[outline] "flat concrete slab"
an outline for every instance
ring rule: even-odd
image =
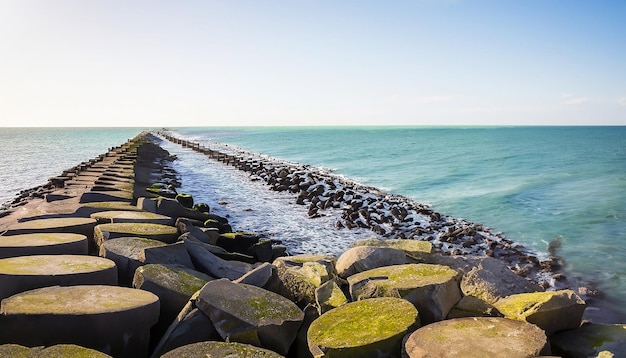
[[[37,233],[33,234],[26,234],[6,236],[0,236],[0,259],[12,257],[31,255],[46,255],[67,254],[86,255],[88,252],[88,241],[85,235],[69,233]]]

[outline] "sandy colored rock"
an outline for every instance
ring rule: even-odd
[[[386,240],[372,238],[374,239],[369,239],[357,241],[351,244],[352,247],[363,246],[385,247],[398,249],[404,251],[405,253],[413,255],[413,256],[423,254],[430,254],[432,251],[432,245],[429,241],[425,241],[406,239],[384,239]]]
[[[320,315],[328,311],[338,307],[349,302],[345,295],[335,280],[334,279],[324,283],[315,290],[315,300],[318,311]]]
[[[464,296],[450,311],[447,316],[447,319],[467,317],[502,317],[503,315],[492,305],[478,298],[471,296]]]
[[[548,336],[560,330],[576,328],[580,326],[585,307],[585,302],[571,290],[562,290],[558,291],[552,291],[528,293],[517,294],[506,297],[493,304],[505,317],[529,322],[534,324],[545,330]]]
[[[117,269],[113,261],[103,258],[84,255],[33,255],[0,259],[0,300],[15,294],[37,288],[59,285],[63,286],[92,284],[101,285],[117,285]]]
[[[209,317],[224,340],[249,344],[270,349],[280,354],[286,355],[295,339],[304,318],[304,314],[294,303],[279,295],[254,286],[233,283],[225,279],[208,282],[199,293],[196,302],[196,306]]]
[[[113,223],[109,224],[101,224],[96,226],[94,230],[94,240],[99,247],[107,240],[123,237],[140,237],[160,241],[166,243],[174,243],[178,237],[178,232],[176,228],[171,226],[156,224],[134,223]]]
[[[142,357],[147,355],[149,336],[149,328],[158,320],[159,308],[158,296],[146,291],[114,286],[96,285],[63,287],[53,286],[24,292],[3,300],[0,306],[0,342],[11,342],[27,346],[51,346],[57,344],[73,344],[97,350],[115,357]]]
[[[599,357],[602,352],[608,357],[621,357],[626,356],[626,325],[622,324],[599,324],[587,323],[578,328],[562,331],[555,334],[550,337],[551,344],[553,353],[561,355],[565,357]]]
[[[67,233],[37,233],[35,234],[25,234],[6,236],[0,236],[0,259],[4,258],[28,255],[44,255],[67,254],[73,254],[80,255],[88,253],[88,243],[86,235]]]
[[[464,358],[479,357],[497,357],[518,358],[533,357],[543,354],[549,354],[546,334],[539,328],[526,322],[494,317],[469,317],[465,318],[459,318],[433,323],[420,328],[409,336],[404,345],[403,357],[418,358],[460,357]]]
[[[284,357],[272,351],[252,346],[247,344],[218,342],[201,342],[183,346],[166,353],[161,357],[166,358],[175,358],[186,357],[190,358],[195,357],[226,357],[249,358],[278,358]]]
[[[403,298],[413,303],[420,313],[421,322],[426,324],[444,319],[452,307],[462,298],[458,285],[458,275],[456,271],[446,266],[426,264],[408,264],[383,267],[361,272],[348,278],[352,300],[360,300],[375,297],[392,297]]]
[[[96,221],[90,218],[72,217],[66,217],[64,218],[56,218],[32,220],[16,223],[10,226],[5,234],[6,236],[11,235],[37,233],[74,233],[84,235],[88,237],[92,237],[94,228]]]
[[[418,312],[412,304],[405,300],[396,298],[375,298],[349,303],[327,312],[315,320],[310,326],[307,334],[309,349],[313,357],[366,357],[399,356],[402,339],[405,335],[419,326]]]
[[[146,223],[168,225],[170,226],[174,224],[174,220],[170,217],[149,212],[139,211],[104,211],[96,213],[90,215],[90,217],[96,220],[100,223]]]
[[[380,267],[405,264],[406,262],[406,255],[404,251],[387,247],[361,246],[357,246],[347,250],[337,259],[336,266],[337,273],[340,277],[345,278],[354,274],[376,268]]]

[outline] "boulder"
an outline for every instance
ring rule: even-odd
[[[180,347],[168,352],[161,357],[166,358],[193,357],[226,357],[249,358],[279,358],[283,357],[275,352],[257,347],[247,344],[237,343],[233,342],[229,343],[223,342],[199,342]]]
[[[461,289],[464,295],[474,296],[492,304],[504,297],[520,293],[543,291],[540,286],[527,280],[511,271],[503,261],[492,258],[484,258],[479,261],[477,266],[475,266],[467,273],[463,277],[461,281]]]
[[[212,253],[208,245],[204,244],[189,237],[184,238],[184,244],[190,256],[195,268],[199,271],[216,278],[226,278],[230,280],[235,280],[254,269],[253,265],[244,262],[223,260]]]
[[[580,326],[585,308],[585,302],[571,290],[561,290],[557,291],[552,291],[516,294],[501,299],[493,305],[507,318],[520,320],[535,324],[544,330],[548,336],[558,331],[575,328]]]
[[[183,242],[178,242],[176,243],[167,245],[144,248],[139,256],[139,260],[145,264],[158,264],[169,265],[167,264],[181,265],[191,269],[195,268]]]
[[[84,235],[90,239],[93,235],[93,231],[96,224],[96,220],[90,218],[72,217],[64,217],[62,218],[55,218],[32,220],[17,223],[10,225],[8,229],[3,235],[7,236],[21,234],[44,233],[72,233]]]
[[[158,321],[159,305],[158,297],[146,291],[115,286],[97,285],[78,285],[66,287],[53,286],[24,292],[2,300],[0,307],[0,343],[10,342],[30,347],[41,346],[51,346],[57,344],[73,344],[97,350],[115,357],[144,357],[148,354],[149,328]]]
[[[324,283],[332,279],[337,277],[335,269],[335,257],[332,255],[304,255],[287,256],[278,258],[272,264],[277,267],[279,277],[281,282],[280,287],[280,294],[295,302],[302,308],[311,303],[315,303],[315,290]]]
[[[256,234],[241,232],[232,232],[220,234],[215,244],[216,245],[225,249],[226,251],[244,254],[248,254],[251,247],[259,242],[260,237]]]
[[[450,311],[447,316],[447,319],[467,317],[502,317],[503,315],[492,305],[478,298],[471,296],[464,296]]]
[[[163,197],[159,197],[156,201],[156,213],[174,218],[175,219],[182,217],[198,220],[203,222],[209,219],[209,215],[185,207],[175,199],[167,198]]]
[[[130,211],[142,211],[142,209],[132,204],[127,202],[112,201],[110,202],[94,202],[82,204],[75,212],[73,215],[88,218],[92,214],[97,212],[117,210]]]
[[[407,338],[404,344],[403,357],[412,358],[439,357],[503,357],[512,358],[533,357],[550,353],[546,335],[541,329],[529,323],[496,317],[468,317],[446,320],[430,324],[418,329]]]
[[[107,258],[115,262],[118,269],[118,276],[119,284],[127,287],[131,286],[136,269],[144,264],[144,255],[143,253],[145,249],[165,246],[166,244],[160,241],[136,237],[123,237],[105,241],[100,250],[100,256]]]
[[[405,300],[396,298],[374,298],[346,304],[325,313],[315,320],[310,326],[307,334],[309,349],[313,357],[390,357],[399,355],[403,337],[420,325],[418,313],[412,304]]]
[[[39,347],[31,348],[13,344],[7,344],[3,345],[0,345],[0,357],[23,358],[40,358],[75,357],[104,358],[111,358],[111,356],[95,350],[71,344],[61,344],[48,347]]]
[[[92,284],[101,285],[117,285],[117,269],[113,261],[103,258],[84,255],[32,255],[7,258],[0,260],[0,300],[21,292],[43,287],[59,285],[63,286]]]
[[[344,293],[340,287],[337,283],[335,279],[332,279],[319,286],[315,291],[315,300],[319,315],[321,315],[326,312],[349,302]]]
[[[265,289],[272,292],[279,293],[280,281],[278,274],[277,268],[273,265],[268,263],[263,263],[257,267],[232,282],[241,283],[251,285]]]
[[[162,336],[158,344],[153,351],[152,357],[161,357],[164,353],[188,344],[206,341],[221,341],[222,339],[209,318],[194,305],[199,291],[194,294]]]
[[[189,194],[180,193],[176,195],[175,200],[179,202],[182,206],[189,209],[193,209],[194,205],[194,200],[192,195],[190,194]]]
[[[619,357],[626,356],[626,326],[622,324],[600,324],[586,323],[578,328],[562,331],[555,334],[550,337],[552,352],[567,357],[600,357],[603,353],[608,357]]]
[[[392,248],[384,247],[362,246],[357,246],[347,250],[337,259],[336,268],[338,275],[344,279],[354,274],[383,266],[400,265],[406,263],[406,255],[404,251]]]
[[[411,257],[420,257],[432,253],[432,243],[425,241],[406,239],[384,239],[386,240],[372,238],[369,239],[357,241],[351,244],[352,247],[365,246],[384,247],[398,249],[403,251]]]
[[[421,321],[426,324],[444,319],[450,310],[461,298],[458,282],[458,273],[447,266],[424,264],[405,264],[378,268],[362,272],[348,278],[352,300],[360,300],[375,297],[392,297],[403,298],[413,303],[419,312]]]
[[[154,346],[187,303],[194,293],[201,289],[207,282],[214,278],[180,265],[147,264],[138,268],[135,273],[133,283],[133,287],[151,292],[159,297],[160,305],[160,310],[159,321],[151,330],[151,339]]]
[[[123,237],[140,237],[160,241],[168,244],[176,242],[178,238],[178,232],[176,228],[171,226],[156,224],[134,223],[112,223],[110,224],[101,224],[96,226],[94,230],[94,240],[98,246],[98,248],[107,240]]]
[[[114,201],[130,203],[134,200],[132,192],[117,190],[113,190],[111,191],[92,191],[86,192],[82,194],[80,199],[80,203],[103,202],[107,202]]]
[[[11,257],[30,255],[44,255],[69,254],[86,255],[88,252],[88,241],[86,235],[67,233],[40,233],[36,234],[25,234],[0,237],[0,259]]]
[[[234,283],[224,279],[208,282],[199,293],[196,302],[196,306],[211,319],[216,329],[224,340],[250,344],[272,350],[282,355],[286,355],[294,341],[299,328],[304,318],[304,314],[294,303],[279,295],[254,286]]]
[[[90,217],[98,221],[98,223],[147,223],[167,225],[173,225],[174,221],[172,218],[162,215],[149,212],[139,211],[124,211],[116,210],[114,211],[104,211],[91,214]]]

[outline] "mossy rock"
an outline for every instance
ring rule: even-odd
[[[287,354],[295,338],[304,318],[304,313],[291,301],[279,295],[255,286],[234,283],[226,279],[221,279],[208,282],[197,295],[196,306],[210,318],[217,330],[224,340],[249,344],[270,349],[280,354]]]
[[[405,264],[407,263],[405,252],[394,248],[384,247],[362,246],[358,246],[349,249],[342,254],[337,260],[336,265],[337,272],[340,277],[345,278],[360,272],[380,267]]]
[[[11,225],[4,235],[11,235],[37,233],[72,233],[84,235],[88,237],[92,237],[94,228],[96,224],[96,220],[90,218],[74,217],[67,217],[65,218],[59,218],[39,219],[21,222]]]
[[[320,315],[330,310],[338,307],[349,302],[344,293],[339,286],[335,279],[328,281],[320,286],[315,290],[315,299],[317,308]]]
[[[7,258],[0,260],[0,300],[18,293],[37,288],[58,285],[105,284],[117,285],[117,269],[114,261],[98,257],[83,255],[32,255]]]
[[[45,348],[33,348],[30,357],[32,358],[36,357],[47,358],[110,358],[112,357],[96,350],[83,347],[72,344],[59,344]]]
[[[131,286],[136,269],[143,265],[144,251],[146,249],[165,246],[166,244],[160,241],[150,239],[135,237],[123,237],[104,241],[100,248],[99,255],[115,262],[118,269],[118,276],[119,284],[127,287]]]
[[[132,192],[123,191],[119,190],[113,190],[109,191],[92,191],[86,192],[82,194],[79,202],[82,203],[100,202],[111,201],[116,201],[125,202],[129,203],[133,201],[134,197]]]
[[[394,297],[406,299],[415,305],[420,313],[421,321],[426,324],[444,319],[452,307],[461,299],[461,295],[458,283],[458,273],[447,266],[427,264],[408,264],[406,265],[397,265],[378,268],[362,272],[349,277],[348,278],[352,300],[358,300],[375,297]]]
[[[411,358],[440,357],[503,357],[512,358],[533,357],[549,353],[549,347],[545,333],[538,327],[525,322],[495,317],[466,317],[447,320],[430,324],[420,328],[409,336],[404,345],[405,356]]]
[[[427,241],[414,240],[406,239],[380,239],[373,238],[357,241],[351,244],[351,247],[364,246],[384,247],[393,248],[405,251],[408,254],[428,254],[432,253],[432,244]]]
[[[158,321],[159,305],[158,297],[148,291],[105,285],[78,285],[64,287],[56,286],[37,289],[17,294],[3,300],[0,307],[0,330],[3,340],[30,347],[41,346],[50,346],[69,342],[96,350],[115,357],[142,357],[148,355],[149,328]]]
[[[146,223],[168,225],[174,225],[174,220],[167,216],[149,212],[135,211],[104,211],[96,213],[90,215],[90,217],[96,220],[100,223]]]
[[[553,353],[561,355],[565,357],[594,357],[599,356],[603,352],[609,357],[620,357],[626,355],[626,325],[622,324],[599,324],[587,323],[578,328],[562,331],[551,336],[550,339]]]
[[[447,319],[467,317],[503,317],[503,315],[491,304],[473,296],[464,296],[451,310],[448,314]]]
[[[494,305],[505,317],[529,322],[534,324],[545,330],[548,335],[561,330],[576,328],[580,326],[585,308],[585,302],[571,290],[560,290],[558,291],[553,291],[526,293],[512,295],[499,300]]]
[[[226,357],[249,358],[281,358],[282,356],[272,351],[256,347],[251,345],[238,343],[212,342],[198,342],[177,348],[162,355],[162,358],[176,358],[185,357],[189,358],[214,357]]]
[[[16,344],[4,344],[0,346],[0,357],[21,358],[32,358],[31,352],[31,348]]]
[[[178,229],[172,226],[157,224],[135,223],[113,223],[109,224],[101,224],[96,226],[94,230],[94,239],[99,248],[104,241],[116,238],[125,237],[140,237],[160,241],[168,244],[176,242],[178,238]]]
[[[144,210],[135,205],[128,202],[113,201],[105,202],[98,202],[84,203],[75,211],[75,215],[83,217],[88,217],[92,214],[97,212],[108,211],[144,211]]]
[[[337,277],[335,266],[336,260],[334,255],[297,255],[293,256],[278,257],[272,264],[277,267],[280,283],[279,293],[295,302],[302,308],[311,303],[315,303],[315,291],[319,286],[328,281]]]
[[[6,236],[0,236],[0,259],[4,258],[29,255],[75,254],[79,255],[88,253],[88,241],[85,235],[69,233],[36,233],[34,234],[25,234]]]
[[[394,298],[374,298],[346,304],[325,313],[314,321],[309,328],[307,335],[310,353],[315,357],[367,357],[400,356],[402,338],[420,325],[418,312],[412,304],[405,300]]]

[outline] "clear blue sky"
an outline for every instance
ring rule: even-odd
[[[0,0],[0,126],[154,126],[273,125],[374,125],[605,124],[626,125],[626,1],[585,0],[519,0],[303,1],[223,0],[219,1],[19,0]]]

